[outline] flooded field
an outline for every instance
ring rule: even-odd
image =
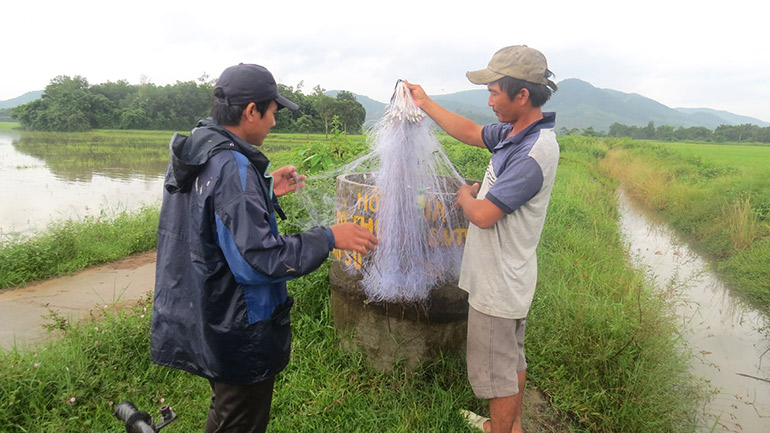
[[[705,409],[707,415],[701,431],[770,432],[770,339],[761,315],[733,296],[710,269],[709,263],[692,251],[663,223],[639,207],[620,190],[618,194],[621,228],[629,246],[629,251],[639,266],[645,269],[659,291],[665,291],[674,297],[684,333],[683,337],[686,349],[692,352],[692,368],[697,375],[706,379],[716,388],[715,396]]]
[[[20,151],[17,144],[21,136],[18,132],[0,130],[0,239],[18,235],[26,235],[45,228],[50,222],[97,216],[104,214],[108,216],[123,211],[131,211],[146,205],[158,205],[161,199],[164,163],[136,163],[130,160],[99,160],[99,155],[93,155],[91,162],[87,153],[72,154],[67,165],[60,164],[65,157],[60,154],[51,155]]]

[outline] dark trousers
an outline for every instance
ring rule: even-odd
[[[212,392],[211,403],[206,424],[205,433],[264,433],[268,424],[274,384],[274,377],[251,385],[237,385],[227,384],[210,381]]]

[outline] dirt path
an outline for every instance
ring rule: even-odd
[[[52,322],[42,317],[54,310],[62,316],[73,321],[88,315],[90,311],[96,307],[141,299],[153,289],[155,274],[155,250],[129,257],[119,261],[93,267],[69,276],[47,280],[29,285],[23,288],[0,291],[0,317],[2,321],[0,332],[0,349],[11,349],[14,345],[22,346],[39,341],[49,335],[43,325]]]

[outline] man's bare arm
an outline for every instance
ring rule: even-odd
[[[416,105],[420,108],[446,132],[451,136],[464,143],[475,146],[485,148],[481,133],[482,127],[471,120],[448,110],[438,104],[430,98],[429,98],[420,85],[414,85],[405,80],[405,84],[411,93]]]

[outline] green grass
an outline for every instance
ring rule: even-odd
[[[433,432],[468,431],[457,411],[457,407],[470,407],[474,400],[466,381],[464,364],[457,358],[447,358],[414,371],[397,370],[392,374],[384,374],[371,370],[364,361],[362,354],[342,352],[338,348],[338,337],[332,325],[329,298],[328,267],[310,277],[298,280],[290,288],[299,301],[293,315],[296,342],[293,347],[293,361],[277,382],[272,416],[271,431],[280,432],[309,431],[314,432],[429,431]]]
[[[125,432],[111,412],[118,402],[128,400],[157,417],[157,409],[164,404],[171,405],[180,417],[166,429],[170,432],[201,431],[207,414],[209,393],[208,382],[201,378],[153,364],[149,361],[149,334],[151,303],[145,300],[137,306],[117,311],[104,311],[104,317],[98,321],[65,326],[66,337],[30,350],[11,351],[0,355],[0,412],[4,432]],[[415,371],[398,370],[389,376],[374,372],[365,365],[360,354],[338,351],[336,334],[330,324],[327,267],[292,284],[291,291],[299,300],[292,313],[294,339],[292,361],[276,382],[270,428],[271,432],[320,432],[425,431],[429,432],[468,431],[456,407],[469,407],[474,399],[466,383],[463,363],[457,359],[446,359]]]
[[[125,212],[112,216],[105,214],[98,217],[86,217],[81,220],[70,220],[51,223],[47,230],[20,241],[12,241],[0,242],[0,289],[22,286],[29,282],[68,274],[93,265],[113,261],[135,253],[153,250],[157,243],[157,226],[159,211],[158,207],[145,207],[135,212]]]
[[[0,122],[0,130],[8,130],[15,129],[19,127],[19,123],[17,122]]]
[[[734,168],[740,171],[743,175],[752,177],[767,174],[767,164],[770,159],[770,145],[746,145],[731,143],[714,144],[708,143],[700,143],[680,142],[676,143],[666,142],[653,142],[657,145],[665,146],[695,163],[706,161]]]
[[[539,271],[538,288],[528,320],[528,356],[532,381],[551,396],[556,407],[571,415],[577,423],[588,431],[691,431],[697,420],[697,401],[703,401],[705,388],[688,372],[688,356],[678,346],[679,333],[672,320],[670,301],[653,292],[640,273],[627,264],[625,247],[619,233],[614,181],[596,172],[595,165],[606,150],[581,136],[560,139],[563,151],[538,255]]]
[[[539,285],[528,322],[527,352],[529,384],[545,392],[554,406],[571,421],[572,431],[611,432],[692,432],[705,396],[703,386],[688,373],[687,354],[680,351],[669,302],[653,293],[642,275],[626,262],[616,218],[614,182],[597,171],[598,160],[609,149],[591,140],[581,137],[566,139],[539,254]],[[41,432],[124,431],[110,412],[117,402],[129,399],[148,412],[169,403],[180,416],[166,431],[201,431],[207,413],[209,391],[206,380],[156,365],[149,362],[149,301],[134,307],[117,311],[110,306],[97,321],[74,324],[54,320],[54,327],[66,330],[64,337],[39,346],[0,353],[0,415],[6,432]],[[338,351],[338,337],[330,319],[328,264],[311,275],[289,282],[289,292],[297,299],[292,315],[294,337],[292,363],[277,379],[270,432],[373,432],[456,432],[469,431],[457,412],[459,406],[487,414],[485,403],[475,398],[469,388],[462,359],[448,357],[413,371],[398,368],[391,375],[371,371],[360,354]],[[466,177],[480,178],[489,159],[450,140],[444,143]],[[292,161],[292,153],[280,156]],[[264,150],[271,156],[268,142]],[[291,200],[284,208],[293,209]]]
[[[672,143],[605,139],[604,144],[612,149],[602,163],[604,171],[619,179],[632,196],[658,212],[699,250],[716,261],[719,274],[743,299],[770,315],[770,241],[770,176],[766,175],[770,163],[770,147],[724,144]]]
[[[15,350],[3,353],[0,369],[0,416],[3,420],[3,431],[10,432],[94,432],[121,431],[119,423],[111,414],[114,405],[126,399],[133,400],[145,410],[157,409],[165,396],[171,405],[178,407],[180,400],[190,400],[185,406],[197,407],[194,396],[205,394],[204,381],[192,381],[180,373],[152,365],[148,357],[150,316],[143,309],[152,310],[147,300],[137,306],[116,311],[103,308],[100,320],[72,325],[65,322],[59,325],[59,330],[66,333],[64,337],[28,350]],[[175,431],[191,431],[183,428]]]

